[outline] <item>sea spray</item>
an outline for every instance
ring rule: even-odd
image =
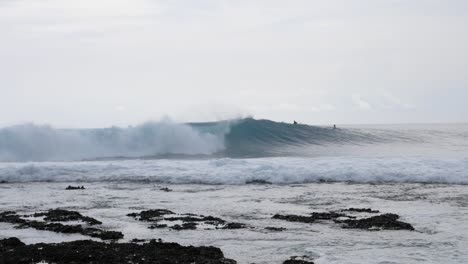
[[[167,120],[159,122],[148,122],[134,127],[122,128],[115,127],[100,129],[56,129],[47,125],[24,124],[0,129],[0,161],[45,161],[89,159],[107,157],[136,157],[163,154],[185,154],[189,155],[202,154],[206,155],[215,153],[224,149],[224,130],[208,132],[201,132],[188,125],[175,123]]]

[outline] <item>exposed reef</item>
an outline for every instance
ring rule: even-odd
[[[70,186],[70,185],[66,187],[66,190],[83,190],[86,188],[83,186]]]
[[[244,223],[228,222],[220,218],[212,216],[208,216],[192,214],[178,214],[166,209],[154,209],[138,212],[140,213],[131,213],[127,215],[141,221],[154,223],[148,227],[151,229],[160,228],[169,228],[173,230],[192,230],[200,228],[205,229],[239,229],[247,227]]]
[[[97,228],[84,226],[80,224],[66,225],[58,222],[78,221],[82,221],[88,225],[99,225],[103,223],[93,218],[84,216],[79,213],[74,211],[60,210],[56,209],[41,213],[37,213],[30,215],[19,215],[13,211],[8,211],[0,213],[0,222],[14,224],[16,229],[33,228],[37,230],[42,230],[68,234],[80,234],[105,240],[117,240],[123,238],[123,234],[121,232],[113,231],[108,231]],[[39,220],[36,218],[40,218],[44,216],[43,220]],[[30,219],[35,218],[37,219]]]
[[[0,263],[11,264],[25,263],[23,264],[36,263],[43,261],[48,263],[63,264],[125,264],[129,263],[150,264],[170,264],[195,263],[218,264],[235,264],[236,261],[225,258],[223,253],[219,248],[213,247],[206,247],[182,246],[176,243],[167,243],[155,240],[150,240],[149,242],[141,244],[135,243],[107,243],[85,240],[52,244],[40,243],[38,244],[26,245],[16,238],[0,239]]]
[[[352,212],[356,212],[363,213],[361,212],[368,213],[380,213],[380,211],[378,210],[373,210],[370,208],[347,208],[349,209],[343,209],[342,211]]]
[[[398,222],[399,216],[395,214],[384,214],[380,215],[367,218],[357,219],[335,220],[336,223],[343,223],[343,228],[351,228],[359,229],[378,230],[414,230],[414,228],[411,224],[400,221]]]
[[[333,212],[319,213],[314,212],[307,216],[299,215],[286,215],[276,214],[271,218],[294,222],[309,223],[313,223],[319,220],[331,220],[335,223],[340,224],[342,228],[349,228],[371,230],[414,230],[414,227],[409,223],[398,221],[399,216],[395,214],[383,214],[370,217],[358,218],[356,216]],[[372,214],[380,213],[378,212],[380,211],[369,209],[350,208],[341,210],[342,211]]]
[[[308,260],[306,256],[301,256],[303,257],[297,256],[293,256],[288,260],[284,261],[283,264],[314,264],[314,262]]]
[[[277,214],[272,217],[274,219],[279,219],[288,221],[292,222],[313,223],[318,220],[331,220],[340,217],[346,217],[346,215],[344,214],[332,212],[326,213],[319,213],[315,212],[310,215],[311,216],[291,215],[285,215]]]

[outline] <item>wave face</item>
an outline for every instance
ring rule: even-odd
[[[192,159],[176,159],[100,161],[65,162],[13,163],[0,163],[0,181],[13,182],[137,182],[183,184],[244,184],[252,182],[266,182],[274,184],[289,184],[323,182],[341,182],[374,183],[388,182],[403,183],[409,182],[428,183],[468,184],[468,158],[461,158],[439,159],[415,157],[318,157],[314,158],[272,157],[266,158],[244,159],[220,158],[196,160]]]
[[[149,122],[135,127],[121,128],[115,127],[99,129],[56,129],[52,127],[30,124],[8,127],[0,129],[0,161],[16,162],[33,161],[66,161],[81,160],[143,158],[150,159],[173,158],[213,158],[226,157],[237,158],[282,157],[287,156],[304,157],[358,155],[400,155],[412,149],[412,155],[426,155],[429,150],[438,154],[448,147],[455,154],[468,153],[468,129],[442,130],[412,129],[386,129],[338,128],[298,125],[246,118],[238,120],[204,123],[178,124],[167,120],[159,122]]]

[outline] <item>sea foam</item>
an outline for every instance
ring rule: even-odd
[[[0,163],[0,181],[15,182],[75,182],[136,182],[190,184],[245,184],[253,181],[268,182],[274,184],[286,184],[320,182],[354,182],[358,183],[401,182],[468,184],[468,159],[464,158],[438,159],[422,157],[328,157],[306,158],[281,158],[234,159],[228,158],[192,160],[136,160],[72,162],[6,163]]]

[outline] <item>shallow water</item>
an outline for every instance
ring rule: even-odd
[[[468,263],[468,185],[458,185],[405,183],[378,184],[316,183],[285,185],[198,185],[194,184],[160,185],[153,183],[106,182],[84,183],[86,190],[66,191],[65,187],[76,183],[58,182],[44,183],[16,183],[0,184],[0,211],[12,210],[27,213],[54,208],[75,210],[102,221],[104,228],[123,232],[126,241],[136,238],[159,238],[187,245],[209,245],[220,247],[228,258],[234,259],[241,263],[279,263],[295,255],[305,255],[319,263]],[[412,224],[417,231],[368,231],[344,229],[330,222],[309,224],[270,219],[275,213],[296,214],[344,209],[350,207],[373,208],[382,212],[399,214],[402,221]],[[180,213],[191,213],[217,216],[229,221],[244,222],[252,228],[235,230],[194,230],[176,231],[164,229],[147,229],[148,223],[137,221],[125,214],[142,210],[164,208]],[[16,236],[27,243],[69,241],[89,238],[79,235],[69,235],[29,229],[17,230],[11,224],[0,223],[0,237]],[[264,230],[267,226],[288,228],[283,233]],[[160,187],[169,187],[173,192],[163,192]]]

